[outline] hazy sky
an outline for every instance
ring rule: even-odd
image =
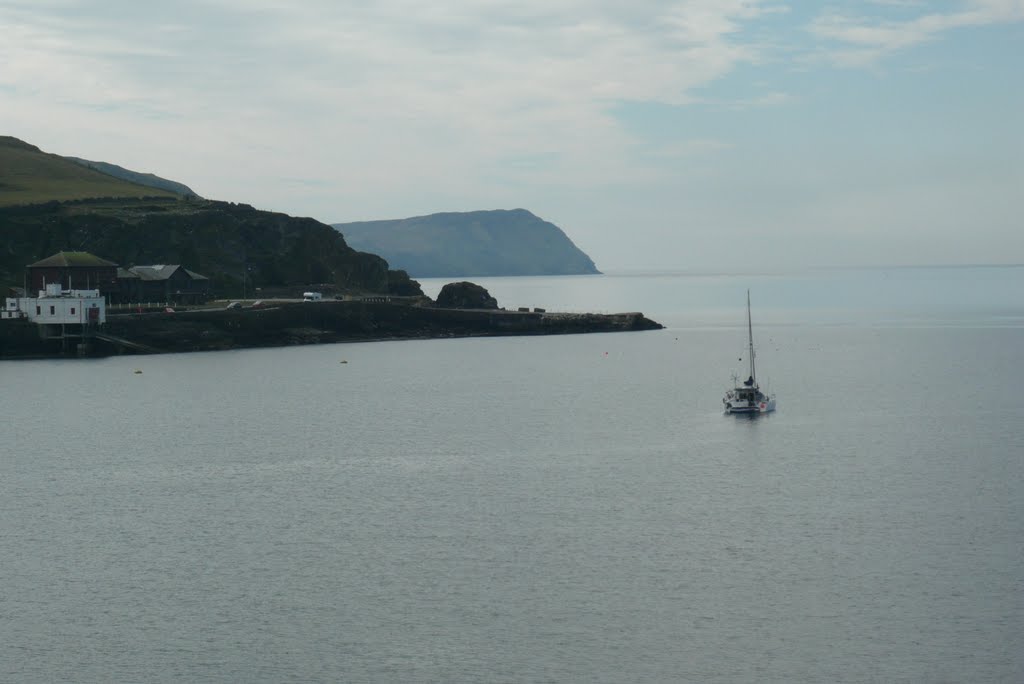
[[[405,217],[436,212],[523,207],[558,225],[605,270],[650,267],[670,269],[921,263],[1021,263],[1024,251],[1024,0],[894,0],[810,2],[739,0],[430,0],[373,0],[185,0],[157,3],[134,0],[0,0],[0,133],[17,136],[50,152],[106,161],[186,183],[202,195],[331,222]]]

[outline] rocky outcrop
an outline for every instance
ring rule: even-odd
[[[489,294],[487,290],[481,286],[467,281],[444,284],[436,300],[438,307],[460,309],[498,309],[497,300]]]

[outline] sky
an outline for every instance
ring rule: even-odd
[[[738,0],[373,0],[179,0],[159,4],[134,0],[0,0],[0,135],[12,135],[53,153],[104,161],[185,183],[204,196],[334,222],[401,218],[445,211],[525,208],[558,226],[604,270],[782,269],[791,267],[1024,263],[1024,0],[880,0],[817,2]]]

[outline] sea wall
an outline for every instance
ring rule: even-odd
[[[571,334],[649,330],[663,327],[639,313],[605,314],[571,314],[447,309],[365,301],[325,301],[313,303],[289,303],[261,308],[245,308],[109,315],[107,323],[100,328],[101,338],[90,340],[89,353],[95,355],[186,352],[392,339],[420,339],[483,336]],[[0,327],[0,358],[51,357],[77,353],[77,344],[61,345],[59,340],[41,341],[36,325],[23,321],[2,321]]]
[[[39,326],[24,319],[0,319],[0,359],[9,358],[32,358],[56,356],[62,354],[62,348],[59,340],[43,340],[40,335]]]

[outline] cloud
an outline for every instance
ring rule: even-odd
[[[966,28],[1022,20],[1022,0],[929,3],[916,0],[834,1],[826,11],[774,0],[483,0],[336,2],[332,0],[179,0],[170,4],[129,0],[0,0],[0,93],[0,133],[22,137],[47,151],[105,160],[185,182],[202,195],[333,221],[384,218],[446,210],[525,206],[569,228],[585,226],[618,259],[623,224],[652,234],[677,232],[681,215],[706,228],[708,240],[745,231],[805,196],[817,182],[840,198],[872,171],[832,176],[818,172],[845,150],[842,110],[821,118],[822,100],[844,72],[820,68],[822,48],[836,64],[868,64]],[[1002,109],[992,110],[991,125],[957,130],[1000,131]],[[1020,214],[1005,202],[992,206],[1011,218]],[[745,183],[747,201],[736,202],[738,181]],[[913,102],[893,100],[893,107],[912,112]],[[941,146],[950,139],[937,136],[919,144]]]
[[[10,27],[0,51],[0,85],[19,94],[30,108],[47,105],[81,113],[118,110],[141,119],[174,119],[233,129],[232,135],[293,145],[312,129],[329,139],[331,127],[347,131],[346,149],[357,158],[405,156],[409,146],[422,146],[425,134],[445,148],[431,152],[436,163],[478,164],[483,151],[494,162],[531,148],[573,164],[594,155],[596,139],[607,154],[630,143],[605,112],[609,103],[633,100],[685,104],[693,91],[726,76],[739,65],[758,60],[757,50],[738,38],[745,24],[780,8],[754,0],[640,0],[627,6],[608,0],[516,1],[447,0],[429,4],[390,0],[360,5],[318,1],[237,0],[185,1],[173,7],[113,0],[98,8],[87,2],[14,3],[0,9],[0,22]],[[307,132],[288,131],[288,122],[304,120]],[[146,129],[144,121],[126,119],[126,125]]]
[[[674,160],[691,158],[734,148],[733,144],[725,141],[712,139],[691,139],[660,146],[652,155]]]
[[[1024,0],[975,0],[965,4],[957,11],[922,14],[914,18],[900,21],[862,18],[834,11],[820,15],[809,25],[809,31],[816,37],[833,41],[845,46],[831,52],[834,61],[839,64],[853,66],[868,64],[899,51],[940,38],[943,34],[955,29],[1024,21]],[[874,0],[874,4],[913,8],[921,5],[907,0]]]

